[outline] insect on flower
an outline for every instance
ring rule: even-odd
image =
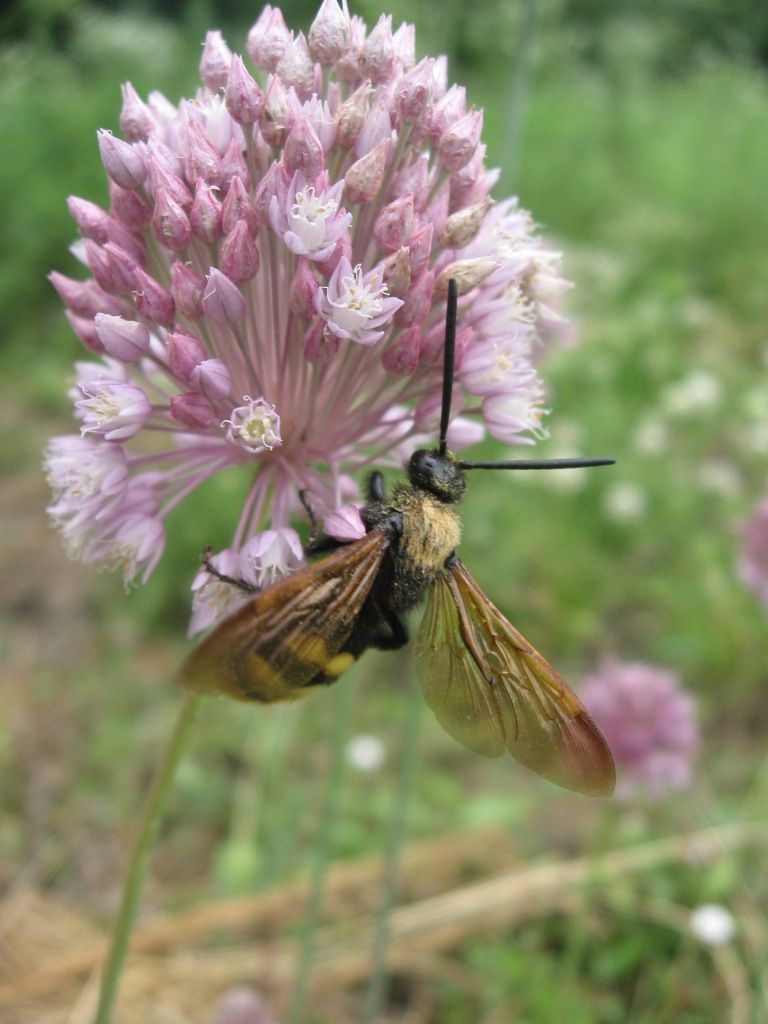
[[[465,490],[465,470],[562,468],[611,464],[611,459],[594,459],[463,462],[448,450],[446,438],[453,381],[458,289],[451,279],[448,291],[439,447],[412,453],[407,470],[409,483],[397,486],[389,499],[384,493],[382,473],[373,472],[369,486],[369,503],[361,512],[366,536],[346,544],[330,537],[317,537],[314,526],[307,554],[333,551],[328,556],[262,590],[210,634],[188,657],[179,675],[182,686],[197,693],[221,693],[241,700],[268,703],[299,698],[316,686],[335,682],[368,647],[391,651],[405,645],[410,637],[402,615],[426,596],[426,608],[416,643],[416,669],[425,700],[447,732],[469,749],[493,758],[508,750],[521,764],[563,787],[594,796],[611,794],[615,779],[614,761],[604,737],[582,704],[557,673],[511,625],[478,587],[455,554],[462,528],[455,507]],[[250,584],[222,574],[207,561],[208,571],[223,581],[252,591]]]

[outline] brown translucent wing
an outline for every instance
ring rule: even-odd
[[[389,540],[375,529],[360,540],[345,546],[327,557],[262,591],[220,625],[192,651],[181,668],[179,682],[185,688],[198,693],[222,693],[238,699],[268,702],[302,697],[304,687],[320,676],[317,681],[332,681],[355,659],[343,649],[378,572]]]
[[[416,645],[417,672],[426,701],[448,733],[470,749],[490,757],[498,757],[506,750],[526,767],[561,786],[592,796],[611,794],[616,779],[613,759],[604,737],[582,704],[557,673],[497,610],[458,561],[440,575],[428,594],[427,604]]]

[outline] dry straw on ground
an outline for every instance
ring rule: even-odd
[[[446,955],[470,936],[512,927],[526,918],[555,909],[583,913],[604,912],[611,888],[627,887],[635,875],[667,863],[706,864],[743,847],[768,844],[768,822],[756,822],[715,828],[586,857],[529,865],[519,863],[508,835],[498,830],[484,830],[411,846],[403,852],[399,905],[391,912],[389,966],[410,982],[411,1010],[408,1019],[415,1022],[430,1020],[430,981],[440,978],[476,995],[478,979]],[[307,883],[295,882],[253,897],[223,900],[147,922],[135,934],[115,1024],[206,1024],[217,995],[233,985],[252,984],[281,1007],[288,991],[296,960],[296,941],[285,934],[300,923],[308,891]],[[44,894],[18,888],[7,897],[0,916],[0,1020],[5,1024],[87,1024],[96,998],[95,978],[105,944],[99,930],[81,915]],[[311,984],[315,998],[341,1022],[356,1019],[347,991],[368,976],[382,864],[375,858],[334,865],[327,876],[325,912],[316,941]],[[735,949],[714,950],[712,959],[728,997],[731,1024],[747,1024],[750,995],[746,971]],[[679,931],[688,930],[685,909],[640,898],[634,905],[639,914]],[[577,898],[586,886],[590,899]]]

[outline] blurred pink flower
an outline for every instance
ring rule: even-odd
[[[644,663],[623,663],[611,660],[604,663],[597,672],[585,679],[580,695],[611,747],[617,767],[616,797],[626,800],[640,795],[657,802],[673,791],[686,788],[690,782],[692,761],[700,744],[694,699],[682,689],[677,677],[669,671]]]
[[[296,566],[295,544],[285,540],[303,488],[323,519],[356,499],[349,475],[374,465],[396,466],[417,441],[429,443],[439,410],[445,293],[449,276],[459,282],[460,302],[452,444],[475,443],[486,430],[508,443],[531,444],[542,435],[542,383],[531,361],[541,336],[557,318],[556,307],[564,287],[557,253],[547,250],[515,198],[493,204],[489,194],[499,172],[486,170],[481,111],[467,106],[464,88],[448,85],[446,59],[414,60],[414,29],[383,16],[371,31],[335,0],[324,0],[307,36],[291,34],[279,9],[267,5],[247,36],[247,59],[233,53],[218,31],[208,33],[199,67],[202,84],[194,97],[175,105],[155,91],[144,101],[130,85],[124,85],[119,137],[101,130],[97,140],[109,190],[108,209],[73,196],[68,203],[81,237],[71,250],[86,270],[85,280],[50,274],[75,332],[98,361],[78,364],[75,409],[83,435],[52,439],[45,462],[54,497],[50,512],[72,554],[86,561],[121,567],[126,581],[147,577],[162,554],[167,515],[211,475],[236,466],[252,481],[229,547],[214,562],[263,586]],[[235,597],[197,575],[192,630],[210,625],[230,608]],[[351,537],[358,528],[346,508],[332,524]]]
[[[210,1024],[277,1024],[277,1018],[265,1000],[254,989],[243,986],[230,989],[217,1001]]]
[[[742,533],[741,549],[738,562],[739,572],[742,580],[768,609],[768,495],[758,503],[750,517],[744,525]]]

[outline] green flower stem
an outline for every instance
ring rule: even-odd
[[[298,959],[286,1019],[291,1024],[302,1024],[305,1018],[307,990],[314,952],[316,932],[322,908],[328,864],[331,855],[345,772],[345,744],[353,689],[347,679],[345,686],[340,686],[335,696],[333,733],[331,739],[331,762],[324,785],[318,832],[314,842],[309,895],[300,941]]]
[[[93,1024],[109,1024],[126,955],[137,911],[150,853],[155,839],[173,779],[194,722],[202,698],[187,693],[180,710],[170,744],[154,778],[139,832],[132,853],[124,883],[120,909],[113,931],[111,945],[103,970],[98,1007]]]
[[[399,769],[393,796],[393,807],[389,825],[384,858],[384,879],[381,899],[377,914],[370,979],[363,1009],[363,1024],[373,1024],[381,1018],[386,992],[390,915],[397,896],[400,854],[406,835],[407,816],[416,775],[418,738],[422,714],[423,702],[420,690],[411,677],[404,715],[403,734],[399,756]]]

